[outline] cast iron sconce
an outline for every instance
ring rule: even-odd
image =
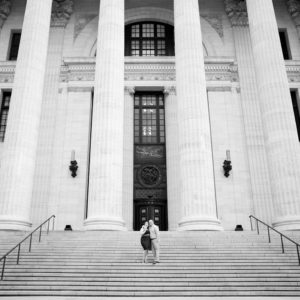
[[[71,162],[70,160],[71,165],[69,167],[70,172],[71,170],[71,175],[73,178],[77,176],[78,164],[76,160],[75,159],[75,152],[76,151],[72,150],[71,155]]]
[[[225,177],[229,177],[230,174],[229,173],[232,169],[230,157],[230,150],[227,150],[226,153],[226,161],[225,159],[223,165],[224,175]]]

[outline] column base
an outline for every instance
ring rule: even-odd
[[[199,230],[199,231],[203,230],[203,231],[207,230],[212,231],[222,231],[224,230],[222,226],[221,225],[219,220],[215,218],[203,217],[195,217],[191,218],[183,218],[179,223],[178,231],[195,231]]]
[[[23,231],[27,231],[31,229],[32,225],[33,224],[28,221],[29,220],[19,219],[17,217],[9,216],[0,216],[0,230],[10,230]]]
[[[93,218],[89,218],[84,221],[84,226],[85,230],[103,230],[108,231],[106,230],[115,231],[126,231],[125,222],[122,220],[118,218],[102,217],[97,217]]]
[[[278,231],[299,230],[300,230],[300,214],[299,216],[295,216],[280,218],[276,219],[272,224]]]

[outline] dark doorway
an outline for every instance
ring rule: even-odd
[[[134,100],[135,105],[134,112],[134,138],[135,142],[134,165],[134,226],[135,230],[139,230],[144,222],[152,219],[155,224],[159,226],[160,230],[167,230],[167,187],[166,164],[165,133],[164,95],[160,92],[152,93],[136,93]]]

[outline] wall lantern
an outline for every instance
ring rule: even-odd
[[[71,171],[71,175],[73,178],[77,176],[78,164],[76,160],[75,159],[75,150],[72,150],[71,155],[71,159],[69,169]]]
[[[229,173],[232,169],[230,155],[230,150],[226,150],[226,161],[225,159],[223,165],[224,175],[225,177],[229,177],[230,174]]]

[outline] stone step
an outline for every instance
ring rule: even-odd
[[[237,296],[244,297],[251,297],[253,300],[253,297],[272,297],[273,300],[275,297],[279,297],[280,300],[283,300],[282,296],[289,297],[295,297],[300,295],[299,291],[291,291],[287,290],[283,291],[267,290],[267,291],[263,289],[254,291],[252,290],[246,290],[240,291],[232,290],[228,291],[220,289],[222,290],[206,291],[208,290],[200,291],[177,291],[173,292],[167,291],[148,291],[144,292],[126,291],[121,290],[119,291],[111,291],[107,290],[103,291],[35,291],[5,291],[1,292],[1,296],[9,296],[11,300],[12,296],[18,297],[48,297],[67,297],[71,297],[71,299],[81,297],[85,298],[86,297],[120,297],[124,298],[133,297],[137,298],[138,297],[145,299],[145,297],[163,297],[161,298],[170,297],[177,297],[175,298],[184,297],[192,297],[190,298],[199,297],[232,297],[236,298]]]
[[[264,273],[260,274],[251,272],[247,274],[241,274],[235,273],[229,274],[222,272],[224,273],[207,273],[190,275],[188,274],[176,274],[168,273],[164,274],[159,277],[155,276],[151,274],[144,273],[134,277],[130,277],[126,274],[117,274],[109,273],[97,274],[96,278],[93,273],[89,274],[59,274],[59,276],[53,275],[50,273],[46,276],[42,275],[36,277],[31,274],[22,274],[19,276],[13,276],[7,275],[2,282],[9,281],[35,281],[39,280],[46,281],[62,281],[66,280],[74,282],[81,281],[89,281],[100,280],[104,278],[104,280],[109,281],[132,280],[136,281],[141,280],[162,281],[177,280],[175,279],[182,280],[195,281],[208,280],[208,279],[212,282],[218,280],[240,280],[238,279],[247,280],[259,280],[262,282],[273,279],[274,281],[283,279],[291,280],[299,282],[299,273],[276,273],[268,274],[268,276]]]
[[[234,283],[258,283],[263,285],[265,283],[291,283],[300,284],[297,276],[282,277],[276,276],[266,278],[262,282],[260,276],[255,277],[253,275],[246,277],[216,277],[212,278],[206,276],[193,278],[189,277],[165,277],[167,278],[159,277],[147,277],[147,281],[145,281],[145,277],[136,277],[133,283],[131,278],[126,276],[110,277],[89,277],[91,278],[83,277],[61,277],[37,278],[33,277],[25,278],[16,277],[3,280],[0,285],[15,284],[25,285],[38,284],[56,284],[61,285],[68,284],[72,285],[77,283],[82,284],[89,283],[96,284],[100,282],[104,282],[116,284],[122,282],[127,282],[131,284],[139,283],[144,284],[152,284],[157,282],[172,283],[177,283],[186,282],[192,284],[198,284],[202,283],[209,284],[214,284],[214,282],[221,283],[225,282]]]
[[[285,243],[287,253],[282,255],[279,237],[272,237],[273,243],[269,244],[266,231],[258,235],[254,232],[161,232],[161,264],[141,264],[142,251],[139,233],[135,232],[51,232],[48,236],[43,232],[41,243],[37,243],[38,235],[33,238],[32,252],[28,253],[28,241],[22,247],[20,264],[16,265],[16,250],[7,261],[7,267],[5,273],[4,281],[0,282],[0,296],[62,296],[79,297],[124,296],[128,297],[165,296],[223,296],[300,296],[300,270],[294,245]],[[0,247],[1,252],[14,244],[10,242]],[[153,259],[150,253],[149,262]]]
[[[83,277],[90,277],[91,275],[96,276],[120,276],[125,273],[128,277],[134,278],[139,277],[143,275],[149,275],[149,272],[151,272],[157,276],[164,277],[175,276],[175,274],[180,277],[190,277],[194,278],[200,275],[205,275],[214,276],[218,274],[225,276],[237,276],[253,274],[255,276],[264,274],[266,278],[267,276],[277,274],[281,275],[285,274],[290,275],[294,274],[300,276],[299,272],[287,269],[275,270],[266,270],[246,269],[239,272],[236,270],[208,270],[182,270],[184,271],[176,270],[159,270],[153,271],[152,267],[149,267],[149,269],[143,271],[135,272],[134,270],[131,272],[124,270],[125,271],[119,270],[121,271],[110,272],[107,270],[86,270],[79,273],[75,271],[77,270],[71,271],[67,270],[63,271],[64,270],[55,271],[55,270],[47,272],[34,272],[30,271],[14,272],[9,271],[5,273],[5,278],[12,277],[21,277],[28,276],[33,277],[50,276],[54,277],[75,276],[79,275]],[[150,277],[144,276],[148,279]]]

